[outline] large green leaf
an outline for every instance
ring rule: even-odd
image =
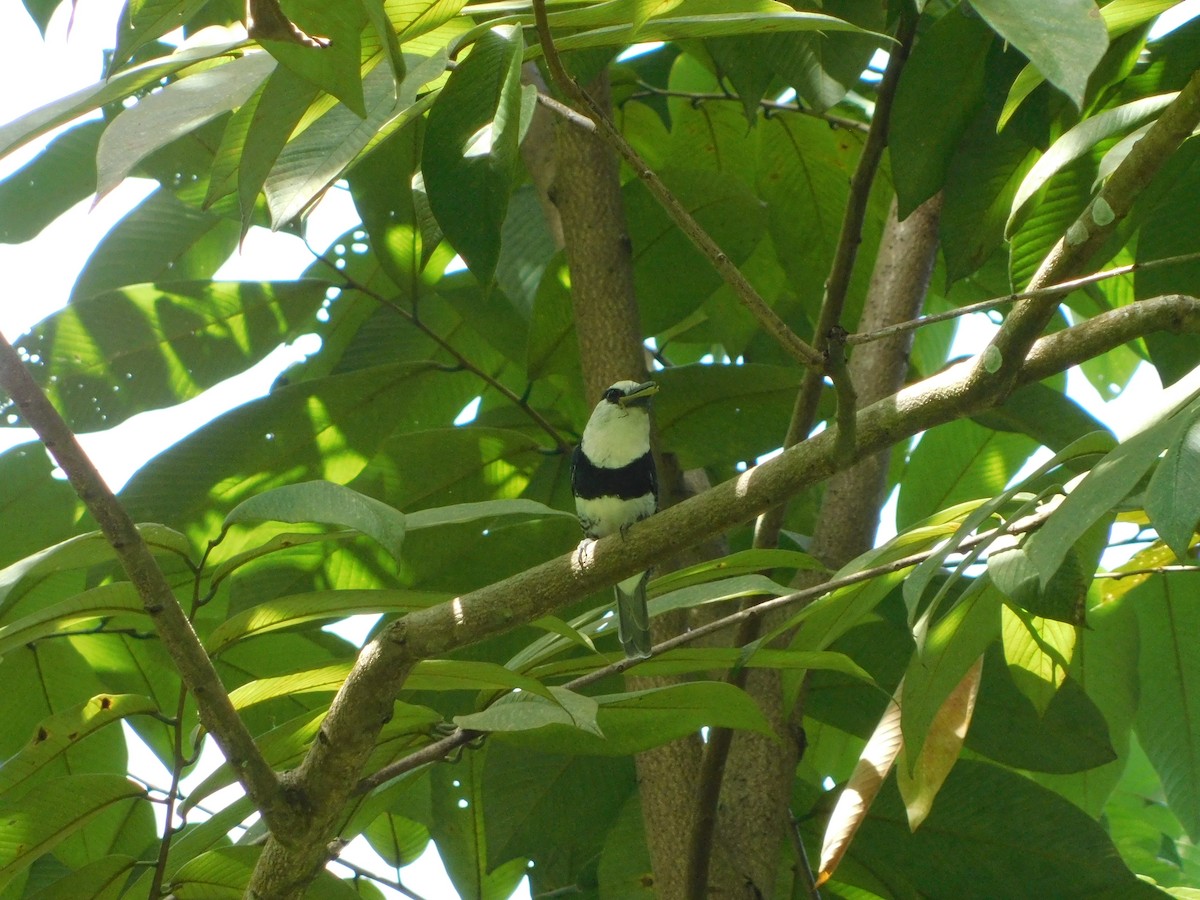
[[[533,889],[542,892],[572,885],[581,869],[592,859],[628,796],[636,789],[635,770],[628,759],[609,757],[586,757],[535,753],[498,741],[486,745],[483,772],[483,801],[487,810],[522,810],[522,816],[494,816],[488,819],[488,862],[493,865],[517,856],[534,860]],[[577,815],[580,809],[588,809],[588,815]]]
[[[967,747],[989,758],[1020,769],[1058,774],[1082,772],[1110,763],[1117,758],[1104,716],[1074,678],[1065,680],[1044,712],[1040,713],[1016,685],[997,644],[986,652],[983,678],[966,743]]]
[[[100,139],[96,158],[98,195],[102,197],[122,182],[145,157],[229,110],[242,105],[274,69],[275,61],[265,53],[252,53],[223,64],[188,75],[143,98],[120,114],[108,125]]]
[[[131,582],[117,582],[91,589],[68,599],[23,616],[0,628],[0,656],[12,649],[59,631],[73,624],[125,614],[143,612],[143,604]]]
[[[918,758],[933,720],[943,703],[984,651],[1000,635],[1000,608],[1003,602],[1001,593],[985,579],[979,579],[964,591],[957,604],[928,629],[905,674],[901,703],[901,721],[906,758],[912,762]]]
[[[419,116],[432,102],[434,94],[417,101],[416,90],[442,70],[443,62],[435,58],[414,66],[405,82],[397,89],[387,67],[376,67],[363,82],[366,109],[365,116],[359,116],[346,106],[338,105],[311,124],[281,150],[262,184],[274,227],[281,227],[303,212],[330,186],[359,155],[383,138],[385,126],[393,130]],[[263,163],[267,162],[278,143],[279,131],[263,131]],[[241,192],[243,209],[247,208],[250,188],[256,192],[255,179],[245,178],[247,188]]]
[[[497,866],[489,862],[493,855],[488,853],[487,816],[497,814],[495,809],[489,813],[484,806],[483,781],[483,754],[470,751],[458,766],[435,766],[430,776],[433,789],[432,815],[429,828],[458,895],[483,900],[507,900],[527,872],[525,859],[511,859]]]
[[[340,590],[336,591],[318,591],[266,601],[232,617],[213,630],[206,640],[206,648],[211,655],[216,655],[235,642],[246,638],[320,621],[328,621],[365,613],[401,613],[429,607],[449,599],[447,594],[398,590]]]
[[[926,432],[911,455],[902,480],[897,507],[897,526],[902,528],[958,502],[990,497],[1002,491],[1036,447],[1032,440],[1020,434],[990,430],[967,420],[959,420]]]
[[[37,789],[18,799],[0,803],[0,887],[5,884],[37,858],[89,823],[104,811],[123,801],[144,797],[144,790],[123,776],[112,774],[89,774],[59,778],[40,784]]]
[[[1088,79],[1108,48],[1108,33],[1095,0],[1066,0],[1032,7],[1022,0],[972,0],[972,5],[1002,38],[1016,46],[1047,79],[1066,94],[1078,108],[1082,106]]]
[[[1148,470],[1157,462],[1159,456],[1194,419],[1200,406],[1194,403],[1175,416],[1165,415],[1156,423],[1119,445],[1093,466],[1088,475],[1074,488],[1041,528],[1027,539],[1022,549],[1035,567],[1043,585],[1047,585],[1058,571],[1066,555],[1080,537],[1100,519],[1107,516],[1135,487]]]
[[[1129,132],[1159,112],[1175,99],[1176,94],[1171,93],[1142,99],[1108,109],[1083,121],[1060,137],[1024,177],[1013,199],[1007,230],[1011,234],[1025,206],[1056,173],[1074,161],[1092,152],[1101,141]]]
[[[126,855],[110,855],[98,859],[55,881],[47,887],[29,896],[31,900],[75,900],[85,896],[92,900],[117,900],[124,894],[125,888],[138,861],[134,857]]]
[[[364,100],[365,86],[361,71],[361,35],[368,16],[361,3],[324,3],[317,0],[292,0],[287,7],[287,16],[307,34],[325,40],[325,46],[315,47],[292,41],[263,39],[261,44],[270,54],[301,77],[335,97],[361,118],[367,115]],[[391,80],[391,70],[383,66],[383,73]]]
[[[376,540],[398,562],[400,558],[405,531],[405,517],[398,510],[349,488],[326,481],[311,481],[305,483],[282,486],[249,498],[230,511],[223,524],[223,528],[247,521],[268,520],[292,523],[313,522],[351,528]]]
[[[34,376],[76,433],[109,428],[136,414],[182,402],[252,366],[284,342],[291,341],[313,328],[328,285],[325,281],[299,280],[282,282],[230,282],[198,281],[140,284],[82,299],[49,316],[16,342]]]
[[[899,216],[903,218],[942,187],[951,160],[962,136],[983,101],[986,60],[993,36],[979,20],[956,7],[937,21],[916,45],[899,81],[890,123],[889,136],[891,164],[896,186]]]
[[[496,739],[552,753],[614,755],[622,756],[648,749],[698,731],[704,726],[739,728],[769,733],[769,727],[758,708],[746,693],[724,682],[695,682],[593,698],[597,704],[595,724],[599,732],[580,727],[578,716],[559,705],[536,697],[525,697],[520,700],[506,698],[480,714],[455,718],[466,727],[482,726],[497,732]]]
[[[95,190],[96,180],[95,157],[97,146],[104,128],[104,123],[93,121],[71,128],[58,136],[30,162],[0,182],[0,241],[7,243],[21,243],[37,236],[47,225]]]
[[[622,46],[634,41],[671,41],[699,38],[806,31],[843,31],[862,32],[861,28],[846,21],[818,13],[796,12],[781,4],[775,4],[776,9],[766,13],[750,12],[734,12],[705,15],[654,18],[637,30],[630,24],[606,26],[567,35],[555,42],[559,50],[575,50],[598,47]],[[536,45],[526,51],[526,58],[535,59],[541,57],[541,47]]]
[[[1180,560],[1186,560],[1200,515],[1200,420],[1196,420],[1178,433],[1174,441],[1167,449],[1166,455],[1159,463],[1147,486],[1145,497],[1146,511],[1160,537],[1176,554]]]
[[[279,388],[268,396],[243,405],[212,422],[158,456],[133,476],[121,494],[124,504],[139,517],[147,515],[177,523],[208,524],[214,535],[220,518],[240,502],[271,487],[320,477],[340,484],[351,480],[378,450],[384,438],[397,429],[412,429],[450,421],[470,398],[475,387],[470,373],[450,372],[430,363],[388,365]],[[227,543],[228,553],[245,548]]]
[[[1200,658],[1195,651],[1196,634],[1200,634],[1200,609],[1194,601],[1193,580],[1186,574],[1170,574],[1151,579],[1134,589],[1127,597],[1136,604],[1138,628],[1141,640],[1138,669],[1141,690],[1136,723],[1138,739],[1160,775],[1169,805],[1194,841],[1200,836]]]
[[[16,521],[22,516],[23,527],[0,529],[0,566],[6,566],[66,538],[74,531],[79,511],[79,501],[68,485],[51,477],[54,466],[40,443],[19,444],[0,455],[0,483],[5,484],[0,500],[0,521]],[[27,510],[37,510],[37,516],[24,515]]]
[[[112,102],[133,94],[151,85],[155,85],[188,66],[227,54],[237,43],[219,45],[211,44],[182,50],[167,57],[153,60],[108,79],[100,81],[26,114],[0,128],[0,156],[5,156],[13,150],[56,127]]]
[[[945,900],[987,900],[994,897],[1069,896],[1108,897],[1141,900],[1165,896],[1156,888],[1140,880],[1127,868],[1102,826],[1071,804],[1019,774],[982,762],[961,759],[947,777],[929,816],[915,834],[911,832],[903,803],[889,781],[866,817],[848,857],[879,876],[892,896],[921,896]]]
[[[676,367],[655,374],[662,387],[655,400],[656,423],[664,446],[679,456],[682,465],[688,468],[740,460],[748,462],[778,447],[780,438],[785,431],[801,375],[794,369],[751,364],[736,366],[702,365]]]
[[[236,223],[188,206],[177,199],[167,190],[159,188],[113,228],[91,254],[72,291],[71,302],[77,302],[120,287],[169,279],[182,281],[210,278],[236,248],[239,232]]]
[[[422,170],[431,208],[447,238],[481,282],[491,282],[500,253],[500,228],[504,220],[516,173],[522,116],[523,92],[520,80],[522,41],[520,30],[492,30],[483,35],[467,58],[454,69],[429,117],[422,156]]]
[[[41,722],[29,743],[20,751],[6,760],[0,770],[0,796],[17,797],[29,787],[27,782],[53,761],[59,758],[70,748],[101,728],[130,716],[158,713],[158,705],[147,697],[124,694],[113,695],[103,694],[94,697],[85,703],[55,715]]]

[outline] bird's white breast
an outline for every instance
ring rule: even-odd
[[[623,526],[644,519],[655,512],[657,501],[653,494],[647,494],[637,498],[623,499],[613,496],[604,496],[590,499],[576,498],[576,507],[577,513],[589,537],[599,538],[617,532]]]
[[[586,426],[581,441],[583,452],[594,465],[606,468],[620,468],[641,457],[649,450],[649,417],[645,409],[634,407],[624,408],[602,400],[593,413]]]

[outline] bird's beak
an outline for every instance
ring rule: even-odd
[[[632,390],[618,400],[619,405],[623,408],[631,406],[647,406],[650,398],[659,390],[657,383],[649,381],[638,385]]]

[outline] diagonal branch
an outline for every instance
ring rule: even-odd
[[[540,43],[552,80],[563,93],[594,122],[597,134],[623,157],[680,229],[707,258],[738,298],[768,334],[778,342],[786,352],[807,369],[824,370],[823,355],[794,333],[766,302],[727,255],[680,202],[617,129],[601,106],[583,90],[565,69],[553,41],[546,13],[545,0],[532,0]]]
[[[363,651],[335,700],[307,756],[286,782],[307,803],[306,831],[285,842],[272,835],[264,847],[247,896],[277,900],[303,897],[305,888],[326,860],[326,843],[336,829],[340,810],[353,794],[378,733],[392,713],[393,702],[417,661],[438,656],[539,618],[647,568],[659,560],[738,525],[837,471],[841,464],[836,426],[735,477],[634,525],[628,533],[582,543],[575,551],[437,606],[413,612],[385,628]],[[860,459],[937,425],[984,410],[1004,398],[1000,390],[987,396],[975,382],[973,362],[965,361],[859,411],[853,456]],[[1032,380],[1072,366],[1080,343],[1099,353],[1129,339],[1119,328],[1105,345],[1102,337],[1122,309],[1038,340],[1030,354],[1039,364],[1018,376]],[[1165,298],[1159,306],[1172,311],[1171,327],[1193,327],[1200,323],[1200,300],[1188,297]]]
[[[164,646],[197,704],[201,721],[217,743],[272,831],[290,828],[295,815],[274,772],[260,752],[245,725],[236,712],[210,660],[151,551],[124,508],[110,490],[68,426],[22,363],[19,352],[0,334],[0,387],[12,398],[22,417],[36,432],[98,524],[135,589]]]
[[[1050,251],[1028,286],[1029,290],[1038,290],[1057,280],[1074,277],[1106,242],[1122,219],[1128,214],[1137,198],[1166,162],[1200,124],[1200,71],[1196,71],[1184,88],[1130,151],[1099,192]],[[991,343],[978,359],[977,379],[1002,385],[1012,382],[1023,365],[1026,353],[1054,315],[1057,305],[1052,297],[1037,297],[1022,301],[1014,308]]]

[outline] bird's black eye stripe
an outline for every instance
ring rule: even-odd
[[[604,392],[604,399],[613,403],[617,403],[623,395],[617,388],[611,388]]]

